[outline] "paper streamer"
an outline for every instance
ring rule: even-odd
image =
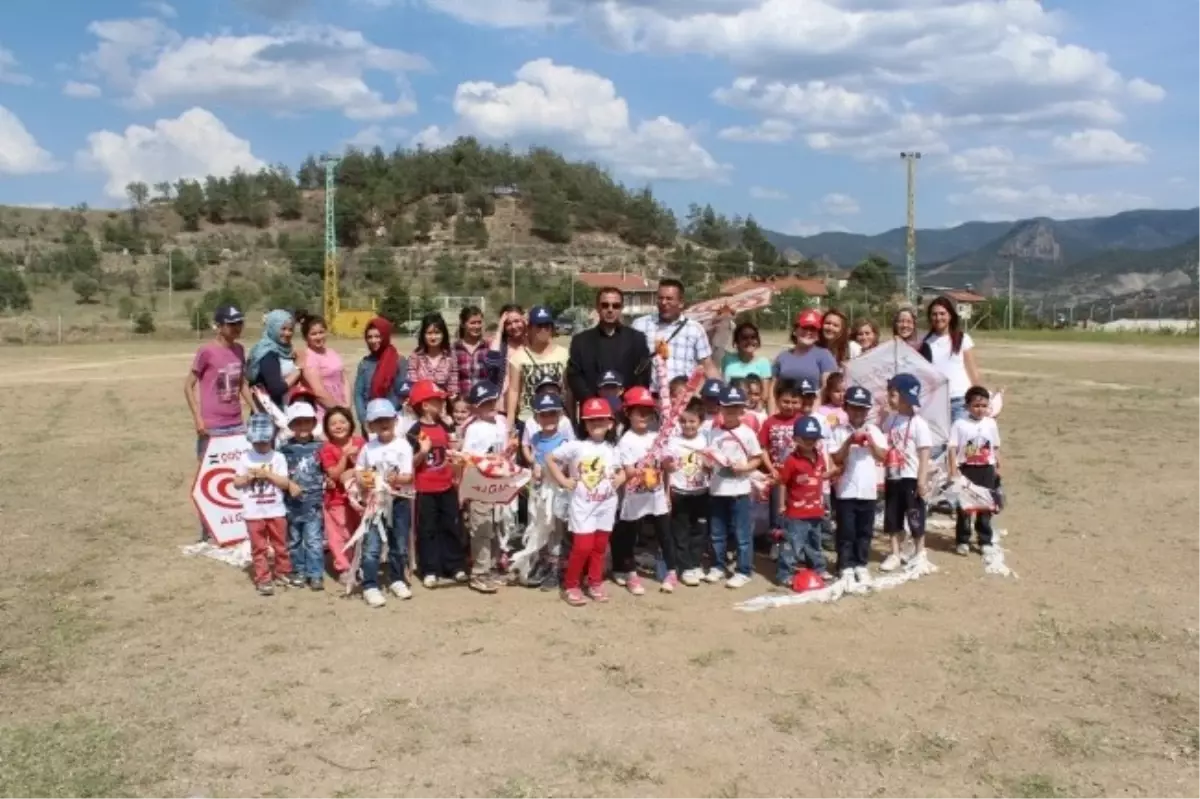
[[[231,546],[223,547],[204,541],[180,547],[182,554],[186,556],[202,556],[241,569],[247,568],[252,562],[249,539],[247,539]]]
[[[774,608],[810,604],[824,604],[839,601],[846,596],[864,596],[895,588],[906,583],[937,572],[938,568],[925,556],[910,560],[902,569],[891,573],[874,575],[872,580],[864,584],[848,577],[842,577],[820,590],[788,595],[768,594],[758,596],[734,605],[734,609],[743,612],[758,612]]]

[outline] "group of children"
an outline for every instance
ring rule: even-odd
[[[511,457],[530,468],[528,525],[548,525],[535,565],[522,582],[558,591],[571,606],[608,601],[603,579],[609,560],[613,582],[635,596],[646,593],[634,556],[642,532],[653,530],[661,592],[720,581],[735,590],[753,579],[755,504],[766,502],[779,541],[776,580],[789,588],[802,566],[833,580],[823,549],[830,527],[836,528],[836,566],[841,580],[868,583],[870,547],[880,498],[891,549],[878,568],[892,572],[906,561],[901,546],[906,525],[916,544],[908,559],[922,559],[933,440],[929,426],[918,414],[922,388],[914,375],[898,374],[888,383],[888,411],[881,426],[867,420],[875,404],[870,392],[831,375],[822,398],[815,380],[779,381],[775,387],[777,412],[769,417],[762,408],[762,382],[709,380],[690,398],[686,379],[671,381],[671,399],[682,410],[666,432],[661,429],[658,400],[644,387],[623,388],[619,375],[605,373],[599,395],[580,404],[578,430],[565,415],[561,387],[550,380],[535,388],[531,419],[518,434],[498,412],[499,386],[483,380],[448,409],[446,393],[430,380],[404,386],[401,409],[381,398],[367,404],[364,422],[368,438],[356,436],[350,411],[329,409],[318,441],[314,407],[302,401],[286,408],[288,433],[280,438],[269,417],[255,414],[246,431],[251,447],[237,469],[259,594],[270,595],[278,584],[323,589],[326,545],[331,552],[333,570],[348,581],[360,576],[364,601],[373,608],[387,603],[380,575],[383,545],[388,546],[386,591],[403,600],[413,596],[407,579],[410,526],[415,519],[417,571],[426,589],[453,581],[490,595],[509,577],[506,529],[517,515],[503,505],[459,502],[457,487],[464,471],[485,456]],[[1000,441],[985,389],[975,386],[968,395],[969,418],[955,422],[949,437],[951,471],[989,489],[997,482]],[[368,495],[381,503],[364,532],[356,571],[349,547]],[[976,527],[981,548],[992,545],[988,514],[977,514]],[[959,518],[957,541],[960,554],[969,553],[969,519]]]

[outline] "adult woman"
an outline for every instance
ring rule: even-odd
[[[862,350],[856,342],[851,340],[849,324],[846,314],[835,308],[830,308],[822,318],[822,325],[819,345],[827,349],[834,358],[840,369],[849,360],[860,355]]]
[[[453,347],[458,373],[458,396],[467,396],[472,385],[484,379],[487,371],[486,355],[488,350],[483,338],[484,320],[482,310],[474,306],[467,306],[460,311],[458,334]]]
[[[542,306],[536,306],[530,310],[528,320],[529,332],[526,346],[515,352],[510,351],[508,362],[507,390],[505,408],[509,420],[524,422],[532,417],[532,397],[537,387],[547,380],[554,380],[562,388],[565,407],[571,407],[566,385],[566,367],[568,360],[568,349],[553,343],[554,319],[549,309]]]
[[[737,325],[731,337],[734,351],[725,353],[721,361],[722,378],[727,382],[752,375],[758,376],[764,383],[764,396],[771,396],[772,366],[768,358],[757,353],[762,343],[760,333],[756,325],[747,321]]]
[[[916,323],[917,313],[912,306],[903,306],[896,311],[892,319],[892,328],[893,338],[903,342],[916,349],[928,360],[930,359],[928,348],[922,341],[918,332]]]
[[[400,400],[400,388],[407,376],[407,365],[391,342],[392,324],[382,317],[375,317],[364,328],[364,338],[368,353],[358,364],[353,391],[353,400],[356,418],[366,434],[366,405],[372,399],[388,399],[398,408],[403,404]]]
[[[927,308],[927,319],[931,330],[922,341],[928,349],[930,362],[947,378],[951,405],[951,422],[966,417],[965,394],[972,385],[981,385],[981,380],[973,352],[974,345],[971,336],[962,330],[959,316],[952,301],[946,297],[941,296],[934,299]]]
[[[828,374],[838,370],[838,364],[828,350],[818,346],[824,320],[819,310],[807,309],[796,315],[792,336],[793,347],[778,354],[773,364],[772,375],[775,380],[786,380],[797,382],[806,378],[819,387],[823,387]],[[769,397],[771,413],[776,409],[773,393]]]
[[[868,352],[876,347],[879,342],[879,327],[871,318],[860,318],[853,323],[852,328],[854,341],[858,344],[862,353]]]
[[[409,360],[409,376],[412,381],[429,380],[433,382],[451,398],[458,396],[459,390],[459,378],[456,358],[452,351],[448,328],[440,312],[426,315],[422,320],[417,336],[417,346]]]
[[[302,383],[316,401],[316,409],[319,428],[326,409],[339,406],[350,406],[350,397],[344,364],[339,354],[327,345],[328,332],[326,321],[322,317],[299,310],[294,313],[306,346],[301,362]]]
[[[512,357],[524,348],[527,338],[527,326],[523,308],[519,304],[512,303],[504,305],[501,309],[499,322],[496,333],[489,343],[489,351],[485,356],[489,379],[501,387],[503,397],[507,395],[508,365]]]
[[[247,382],[252,387],[262,387],[275,405],[282,409],[286,404],[288,392],[301,380],[302,374],[296,362],[296,354],[292,344],[295,323],[292,313],[286,310],[276,309],[266,314],[262,335],[249,352],[246,369]]]

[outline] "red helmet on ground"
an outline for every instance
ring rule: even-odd
[[[823,318],[821,313],[814,309],[807,309],[798,313],[795,318],[794,327],[815,329],[820,330],[823,324]]]
[[[624,407],[635,407],[656,408],[656,403],[650,391],[646,387],[640,386],[634,386],[627,390],[622,399]]]
[[[593,419],[611,419],[613,415],[612,408],[606,399],[599,397],[595,397],[587,400],[582,404],[580,418],[584,420]]]
[[[817,572],[809,568],[803,568],[796,571],[793,577],[792,584],[792,590],[798,593],[823,589],[825,585],[823,580]]]
[[[415,383],[412,388],[409,397],[409,402],[414,408],[423,402],[433,399],[445,399],[447,395],[433,380],[420,380]]]

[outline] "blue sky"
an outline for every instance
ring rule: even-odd
[[[155,182],[280,162],[296,167],[305,154],[356,145],[435,146],[462,134],[519,147],[542,143],[602,163],[630,185],[648,184],[681,214],[690,202],[710,202],[725,213],[751,213],[768,228],[806,234],[824,230],[879,231],[904,224],[903,150],[920,149],[918,223],[935,228],[974,219],[1094,216],[1137,207],[1193,207],[1198,196],[1198,4],[1176,0],[1007,0],[174,0],[94,0],[86,3],[4,3],[0,8],[0,203],[117,206],[129,180]]]

